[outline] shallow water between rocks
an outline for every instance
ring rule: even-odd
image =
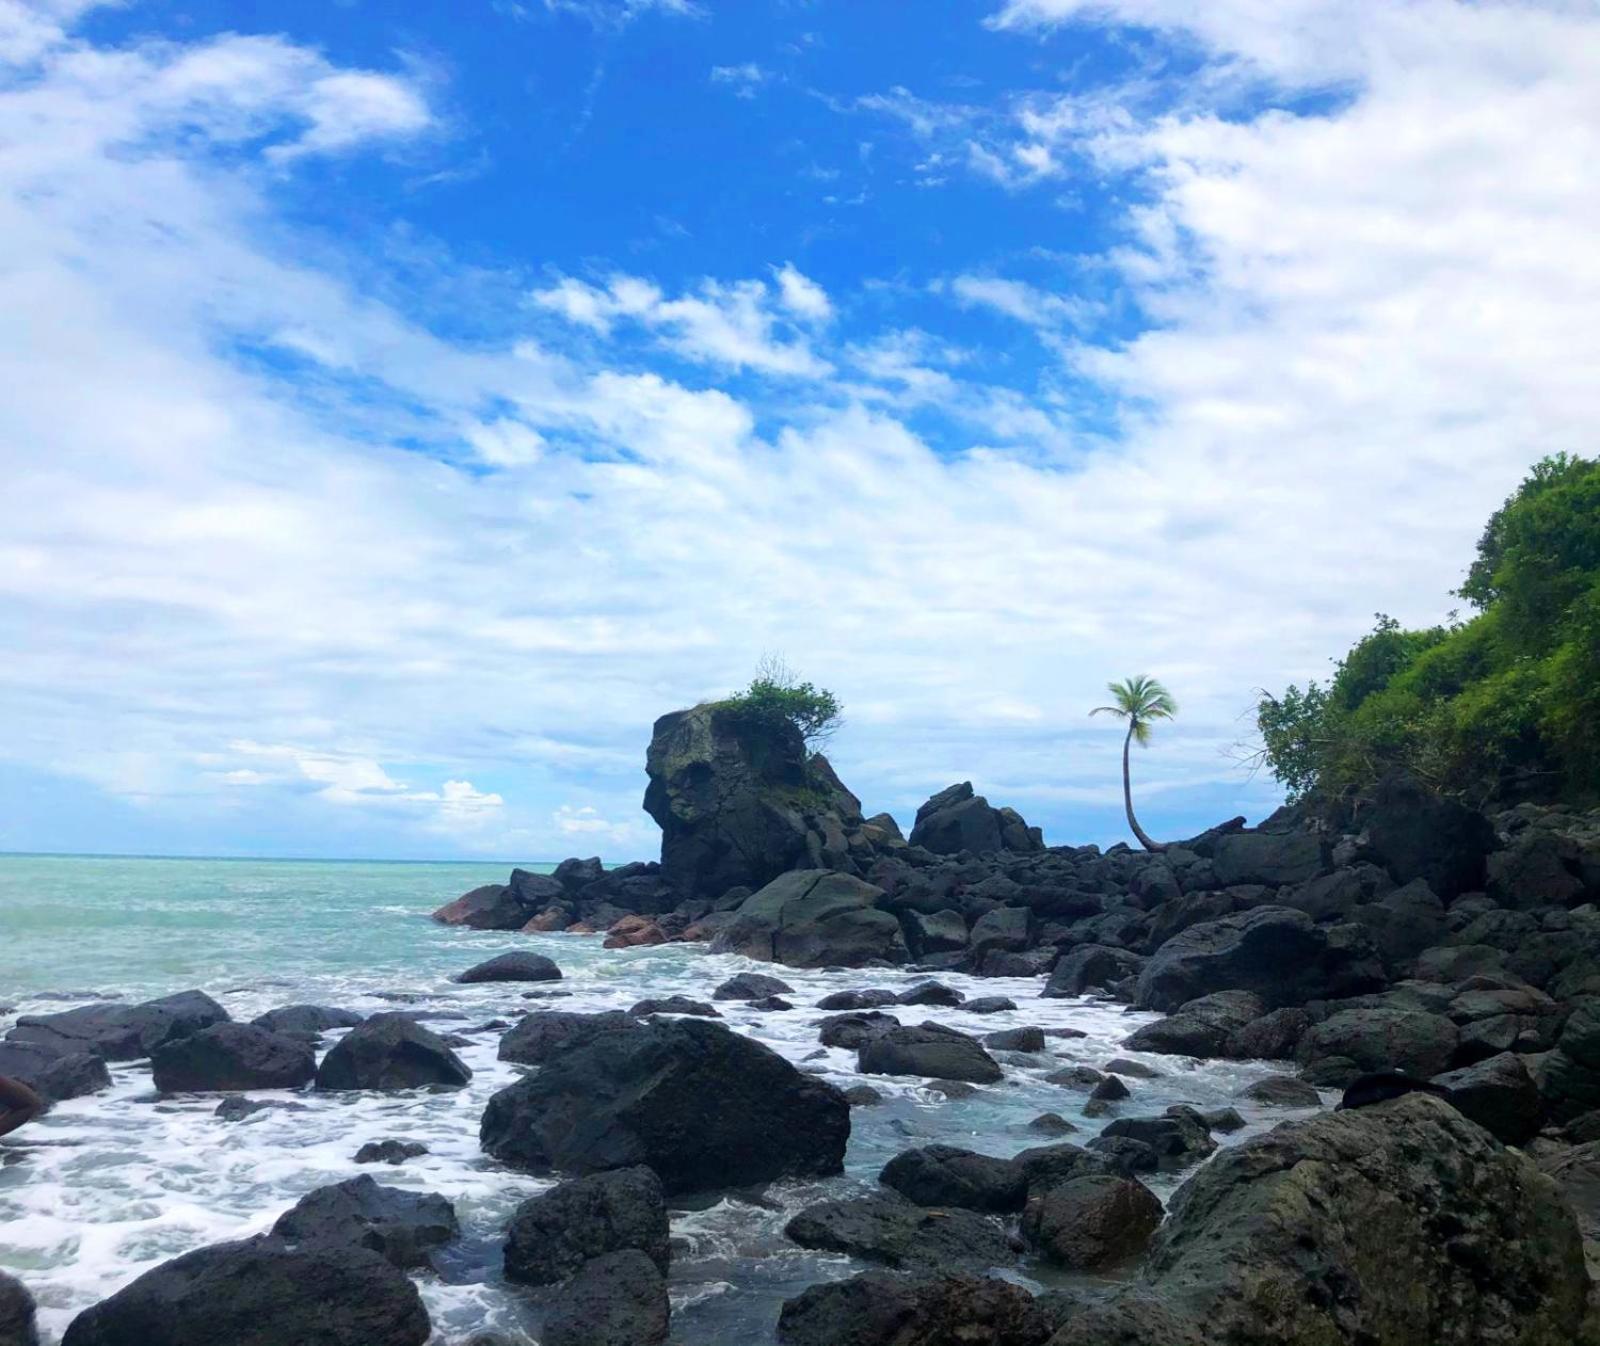
[[[1055,1139],[1029,1130],[1031,1119],[1052,1110],[1077,1123],[1082,1144],[1112,1118],[1082,1119],[1083,1095],[1046,1082],[1054,1070],[1129,1055],[1165,1073],[1128,1082],[1133,1094],[1112,1116],[1150,1115],[1175,1102],[1237,1107],[1250,1125],[1218,1142],[1229,1145],[1303,1112],[1261,1108],[1234,1097],[1248,1083],[1283,1067],[1259,1062],[1202,1062],[1123,1051],[1124,1037],[1156,1016],[1089,999],[1041,1000],[1042,980],[938,975],[968,996],[1011,996],[1019,1009],[986,1016],[932,1006],[890,1009],[908,1024],[928,1019],[977,1034],[1027,1025],[1081,1029],[1085,1038],[1054,1039],[1035,1063],[1004,1062],[1005,1081],[951,1101],[911,1079],[856,1074],[854,1052],[818,1049],[815,1002],[832,991],[865,986],[905,987],[923,978],[907,971],[799,971],[706,952],[699,944],[604,951],[601,936],[490,934],[437,926],[426,913],[471,886],[504,879],[507,866],[0,857],[0,1033],[21,1013],[56,1012],[85,992],[139,999],[198,986],[243,1020],[279,1005],[316,1002],[369,1013],[402,1007],[471,1042],[457,1051],[476,1073],[469,1087],[448,1093],[292,1095],[305,1111],[267,1110],[235,1124],[214,1117],[218,1096],[156,1097],[146,1062],[114,1065],[112,1091],[64,1103],[0,1145],[0,1266],[22,1277],[37,1296],[45,1342],[55,1342],[75,1314],[159,1262],[205,1244],[260,1233],[309,1189],[367,1172],[383,1183],[437,1192],[455,1202],[464,1236],[419,1283],[442,1346],[491,1330],[526,1332],[524,1293],[500,1278],[500,1239],[515,1204],[553,1181],[510,1172],[480,1153],[477,1126],[487,1098],[522,1072],[495,1058],[500,1032],[479,1026],[543,1008],[583,1011],[625,1009],[642,998],[680,994],[703,1000],[735,971],[762,970],[790,983],[795,1010],[770,1014],[719,1001],[726,1023],[842,1087],[866,1081],[885,1095],[882,1105],[854,1109],[844,1176],[709,1199],[673,1213],[673,1341],[686,1346],[757,1346],[771,1341],[780,1303],[809,1284],[864,1269],[863,1263],[795,1248],[781,1234],[788,1217],[808,1202],[872,1189],[881,1166],[899,1150],[940,1141],[1002,1156]],[[449,978],[477,961],[514,948],[549,955],[566,974],[558,985],[454,985]],[[354,1164],[361,1144],[388,1136],[423,1142],[430,1153],[399,1166]],[[1065,1283],[1048,1269],[1028,1261],[1004,1272],[1035,1288]],[[1165,1200],[1185,1175],[1148,1179]]]

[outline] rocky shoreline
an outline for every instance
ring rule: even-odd
[[[849,1257],[853,1273],[790,1296],[771,1329],[782,1346],[995,1342],[1029,1346],[1128,1343],[1564,1343],[1600,1339],[1589,1282],[1600,1228],[1600,816],[1526,807],[1485,818],[1396,776],[1349,818],[1280,813],[1253,830],[1239,820],[1156,853],[1050,846],[1017,814],[956,785],[924,804],[908,839],[885,814],[869,818],[826,763],[785,734],[703,706],[657,722],[645,805],[663,828],[662,862],[609,869],[589,859],[471,891],[434,914],[439,923],[504,932],[596,934],[616,950],[686,941],[774,966],[627,1010],[577,1015],[551,1001],[497,1028],[499,1058],[528,1072],[491,1098],[479,1124],[482,1153],[507,1170],[560,1179],[518,1206],[503,1235],[505,1277],[524,1289],[544,1346],[644,1346],[669,1340],[673,1213],[706,1194],[825,1179],[840,1171],[855,1113],[878,1102],[873,1080],[910,1078],[958,1095],[1050,1060],[1052,1042],[1038,1026],[959,1032],[940,1017],[1015,1011],[1018,999],[964,994],[940,976],[1029,978],[1044,1001],[1094,997],[1164,1014],[1127,1035],[1134,1055],[1284,1063],[1246,1093],[1251,1105],[1299,1110],[1297,1118],[1235,1145],[1229,1109],[1140,1105],[1147,1062],[1115,1059],[1054,1072],[1064,1105],[1034,1123],[1041,1143],[1004,1157],[941,1144],[908,1147],[882,1167],[877,1191],[808,1203],[783,1228],[794,1245]],[[421,1345],[432,1329],[411,1276],[460,1234],[445,1199],[358,1178],[312,1191],[259,1237],[204,1248],[157,1267],[71,1322],[66,1346],[305,1342]],[[472,1076],[453,1039],[408,1016],[290,1005],[238,1024],[210,997],[190,992],[135,1006],[107,1004],[21,1017],[0,1045],[0,1068],[60,1100],[106,1088],[108,1063],[147,1060],[158,1092],[225,1094],[220,1110],[297,1105],[246,1100],[248,1090],[459,1090]],[[814,1011],[819,1048],[854,1052],[859,1084],[840,1089],[719,1021],[732,1005],[761,1015]],[[558,996],[562,969],[530,950],[498,954],[461,973],[462,985],[529,985],[528,996]],[[857,986],[801,1004],[784,969],[858,968]],[[33,1341],[27,1290],[0,1279],[0,1346]],[[1106,1279],[1037,1294],[995,1274],[1032,1268]],[[406,1136],[374,1146],[373,1162],[407,1163]],[[1355,1085],[1349,1109],[1324,1111],[1325,1092]],[[1417,1088],[1369,1086],[1374,1073],[1396,1071]],[[1187,1174],[1165,1207],[1150,1184]]]

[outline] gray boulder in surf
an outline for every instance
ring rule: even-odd
[[[724,1188],[793,1177],[825,1176],[840,1172],[850,1130],[849,1105],[835,1086],[802,1072],[767,1047],[709,1020],[687,1018],[650,1021],[634,1031],[603,1032],[555,1057],[534,1074],[498,1092],[489,1101],[479,1129],[486,1152],[512,1167],[534,1172],[590,1173],[643,1164],[655,1170],[668,1194]]]
[[[714,938],[712,952],[734,952],[746,957],[798,967],[854,967],[885,962],[905,963],[910,957],[898,918],[877,907],[884,890],[850,875],[821,869],[802,869],[779,876],[741,904],[732,923]]]
[[[93,1004],[54,1014],[21,1016],[7,1035],[9,1041],[39,1042],[63,1052],[90,1052],[112,1062],[146,1057],[160,1045],[230,1019],[226,1009],[201,991],[191,990],[134,1005]]]
[[[211,1026],[157,1048],[151,1057],[154,1086],[162,1093],[243,1091],[255,1089],[296,1089],[310,1083],[316,1071],[314,1051],[303,1038],[275,1032],[254,1025],[229,1022]]]
[[[443,1039],[402,1013],[386,1013],[373,1016],[352,1030],[327,1053],[316,1073],[316,1087],[325,1090],[394,1090],[432,1086],[458,1088],[470,1082],[472,1073]]]

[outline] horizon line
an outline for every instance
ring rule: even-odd
[[[500,858],[444,858],[296,855],[284,856],[235,854],[201,854],[28,850],[0,849],[0,859],[25,858],[108,859],[281,863],[421,864],[474,864],[522,866],[527,865],[559,865],[560,860],[511,860]],[[634,861],[613,862],[600,857],[602,863],[608,870]]]

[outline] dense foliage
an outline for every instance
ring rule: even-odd
[[[832,692],[798,679],[781,659],[770,657],[763,660],[749,686],[728,698],[726,704],[743,715],[771,722],[787,722],[797,729],[808,746],[814,747],[825,741],[842,724],[842,706]]]
[[[1542,461],[1487,525],[1459,594],[1479,610],[1471,619],[1412,631],[1380,613],[1375,628],[1338,663],[1332,680],[1261,697],[1257,715],[1267,764],[1295,799],[1358,794],[1392,766],[1403,765],[1444,791],[1479,802],[1538,797],[1587,802],[1600,795],[1600,461],[1558,455]]]

